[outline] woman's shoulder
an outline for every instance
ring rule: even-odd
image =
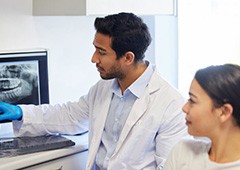
[[[185,138],[179,142],[176,146],[176,148],[186,151],[193,152],[202,152],[200,151],[206,152],[210,147],[210,143],[211,143],[209,139],[208,138],[196,137],[189,137]]]

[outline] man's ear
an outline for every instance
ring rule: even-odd
[[[233,108],[231,104],[227,103],[225,104],[220,108],[222,108],[222,112],[220,116],[220,118],[221,122],[225,122],[227,120],[232,116]]]
[[[125,53],[124,56],[125,62],[128,64],[132,64],[134,62],[135,56],[133,52],[129,51]]]

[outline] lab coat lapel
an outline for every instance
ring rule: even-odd
[[[137,99],[133,106],[131,111],[123,128],[120,136],[114,153],[113,156],[118,152],[124,141],[127,137],[130,131],[142,116],[146,111],[149,105],[151,94],[159,90],[159,84],[161,84],[160,80],[158,76],[158,72],[155,70],[149,83],[144,92],[144,94],[141,98]]]
[[[90,145],[91,145],[89,148],[89,154],[88,158],[87,169],[92,169],[93,163],[94,165],[95,157],[96,155],[100,144],[103,131],[104,127],[108,112],[111,101],[112,91],[109,91],[107,95],[106,93],[106,97],[108,94],[108,98],[107,96],[106,99],[101,108],[99,111],[99,114],[97,114],[95,125],[93,129],[92,139]]]
[[[150,99],[149,100],[149,95],[144,95],[142,98],[138,99],[137,99],[132,108],[131,112],[130,112],[126,122],[122,130],[122,132],[119,138],[118,143],[115,150],[115,153],[117,153],[127,136],[130,131],[136,123],[145,112],[147,109],[148,103]]]

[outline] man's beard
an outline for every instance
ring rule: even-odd
[[[104,76],[100,74],[101,78],[105,80],[108,80],[116,78],[121,80],[122,79],[126,77],[126,75],[122,72],[120,67],[118,67],[112,66],[109,72]]]

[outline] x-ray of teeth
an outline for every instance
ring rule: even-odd
[[[38,104],[39,102],[38,89],[38,73],[37,66],[34,64],[9,64],[7,65],[0,65],[0,101],[16,104],[27,104],[31,103],[34,104]]]

